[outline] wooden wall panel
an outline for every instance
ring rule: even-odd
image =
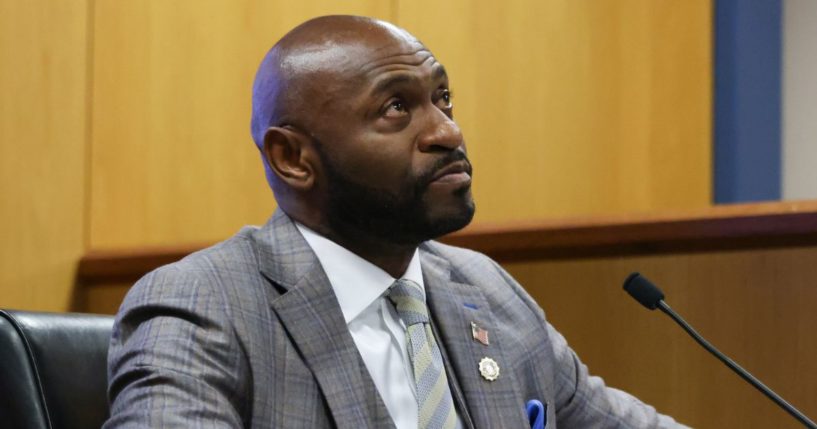
[[[99,0],[95,10],[91,227],[91,247],[100,248],[222,240],[247,223],[262,223],[274,207],[257,154],[248,133],[250,86],[257,63],[267,48],[288,29],[311,16],[340,11],[389,18],[420,36],[452,71],[457,116],[465,132],[476,168],[477,221],[503,221],[561,215],[610,213],[707,206],[710,201],[710,2],[629,0],[624,2],[558,1],[497,4],[366,1],[344,4],[343,11],[329,1],[304,2],[295,9],[281,2],[241,1],[122,2]]]
[[[491,2],[417,0],[398,3],[397,22],[421,38],[445,65],[452,79],[456,117],[464,131],[475,167],[476,221],[504,221],[581,214],[602,214],[707,206],[711,200],[711,2],[707,0],[634,0],[618,1],[566,0]]]
[[[249,133],[251,86],[257,64],[272,44],[291,28],[310,17],[332,13],[355,13],[390,19],[391,3],[378,0],[360,0],[341,4],[327,0],[292,3],[284,1],[131,1],[99,0],[95,9],[91,226],[91,248],[99,248],[221,240],[235,233],[243,224],[262,224],[275,208],[272,196],[265,183],[262,164]]]
[[[663,289],[669,305],[684,316],[706,338],[808,415],[817,417],[817,364],[813,357],[817,352],[817,313],[813,309],[817,294],[814,280],[817,276],[817,247],[686,254],[658,256],[574,260],[505,264],[507,269],[525,286],[545,310],[549,320],[562,332],[593,373],[603,376],[608,384],[631,392],[696,428],[796,428],[801,426],[701,348],[667,317],[658,311],[650,312],[630,298],[622,289],[621,283],[629,272],[640,271]]]
[[[86,1],[32,1],[0,0],[0,143],[0,307],[62,311],[69,308],[77,263],[84,250],[84,223],[87,108],[87,45],[88,5]]]

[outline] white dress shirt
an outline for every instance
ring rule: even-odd
[[[380,268],[301,224],[295,224],[318,258],[329,280],[339,303],[348,328],[379,393],[398,429],[418,429],[418,407],[411,365],[408,355],[404,324],[386,295],[389,288],[396,280]],[[401,278],[412,280],[425,292],[419,254],[416,249],[406,271]],[[463,427],[457,415],[457,427]]]

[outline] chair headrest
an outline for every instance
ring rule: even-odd
[[[0,388],[5,399],[0,402],[0,420],[3,426],[26,428],[77,428],[100,427],[108,416],[106,362],[108,346],[114,317],[71,313],[49,313],[0,310]]]

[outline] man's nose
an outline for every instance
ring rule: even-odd
[[[429,122],[426,128],[419,137],[418,145],[420,150],[426,152],[441,150],[448,151],[456,149],[463,145],[463,136],[457,124],[443,112],[436,108],[430,115]]]

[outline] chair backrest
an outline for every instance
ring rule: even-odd
[[[0,409],[0,427],[27,429],[56,428],[99,428],[108,416],[106,363],[108,346],[114,317],[71,313],[46,313],[0,310]]]

